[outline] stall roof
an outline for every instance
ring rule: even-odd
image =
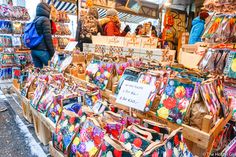
[[[162,4],[166,2],[168,0],[141,0],[140,2],[142,3],[142,7],[141,9],[142,13],[138,13],[140,14],[131,11],[126,8],[116,8],[119,12],[119,18],[124,22],[135,23],[139,23],[147,19],[157,19],[158,17],[158,12],[157,12]],[[65,11],[69,13],[70,14],[76,14],[76,5],[75,0],[44,0],[49,4],[54,4],[55,8],[58,10]],[[183,8],[193,2],[193,0],[172,0],[172,5],[174,8],[178,8],[179,5],[182,9]],[[100,17],[101,18],[105,17],[106,13],[106,11],[109,7],[100,6],[98,5],[94,5],[97,6],[99,8],[98,10]],[[156,13],[153,17],[153,12]],[[150,11],[151,9],[152,11],[152,13],[150,13]]]

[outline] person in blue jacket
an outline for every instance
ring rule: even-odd
[[[205,19],[210,15],[207,12],[203,11],[199,14],[199,16],[195,18],[192,22],[192,28],[190,34],[189,40],[189,44],[195,44],[197,42],[201,42],[201,37],[204,31]]]

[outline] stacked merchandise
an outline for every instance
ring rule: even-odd
[[[213,77],[218,77],[223,78],[221,82],[218,81],[217,91],[218,99],[221,104],[226,104],[226,100],[231,103],[227,106],[233,109],[233,115],[231,120],[225,127],[215,141],[212,153],[216,153],[217,154],[222,153],[222,156],[230,156],[236,152],[235,149],[236,144],[233,139],[235,135],[236,106],[236,96],[235,98],[236,90],[236,71],[235,66],[236,54],[235,49],[236,35],[236,20],[235,15],[236,1],[225,1],[205,0],[204,7],[208,10],[214,12],[212,17],[206,27],[205,31],[203,35],[203,40],[214,45],[210,48],[209,48],[207,52],[203,57],[199,64],[199,69],[205,72],[211,73]],[[228,96],[223,98],[223,95]],[[233,134],[233,137],[229,136]]]
[[[6,5],[2,4],[4,5],[0,5],[0,45],[1,51],[0,58],[1,62],[0,79],[3,80],[10,79],[14,76],[13,74],[19,73],[19,70],[21,70],[23,66],[27,65],[32,60],[27,52],[27,51],[28,50],[19,52],[21,53],[17,53],[18,48],[19,49],[25,49],[25,48],[22,43],[22,39],[21,36],[24,28],[25,22],[25,21],[29,21],[30,17],[26,8],[19,6],[14,6]]]
[[[148,156],[158,155],[163,157],[168,155],[181,156],[192,156],[185,145],[181,129],[173,130],[164,125],[152,121],[133,117],[121,110],[101,99],[100,92],[96,86],[88,84],[77,84],[70,81],[61,74],[45,69],[39,73],[34,72],[30,74],[28,80],[23,88],[26,92],[34,83],[36,86],[34,93],[31,99],[31,106],[48,118],[55,124],[56,128],[52,136],[53,146],[58,150],[69,156],[105,156],[109,155],[116,156],[135,156],[139,157],[143,155]],[[29,81],[32,84],[29,86]]]
[[[69,26],[70,20],[67,13],[63,11],[56,11],[55,15],[56,13],[55,19],[52,19],[55,21],[56,29],[55,36],[53,38],[54,47],[58,48],[63,49],[66,47],[69,42],[69,37],[67,37],[71,35],[71,32]]]
[[[56,54],[53,58],[50,68],[45,68],[39,72],[29,72],[28,79],[23,85],[22,94],[31,100],[31,106],[50,120],[56,127],[52,139],[54,147],[65,154],[71,156],[81,156],[81,154],[89,156],[101,156],[123,154],[127,154],[127,156],[151,156],[155,155],[164,156],[170,155],[181,156],[191,156],[187,148],[184,143],[182,134],[180,130],[172,130],[166,126],[147,120],[138,118],[132,114],[129,114],[111,101],[103,101],[100,89],[104,90],[108,88],[109,81],[116,77],[118,81],[114,93],[118,94],[124,81],[127,80],[152,86],[152,90],[146,102],[146,106],[144,110],[147,114],[155,112],[156,116],[179,125],[185,124],[192,127],[195,127],[201,130],[204,116],[207,115],[212,115],[212,123],[210,128],[216,125],[219,119],[229,116],[229,103],[221,89],[223,81],[221,77],[217,77],[213,78],[206,74],[195,71],[190,71],[179,65],[163,66],[156,64],[145,64],[136,60],[130,60],[126,62],[112,63],[109,59],[97,60],[92,60],[86,69],[87,80],[94,84],[82,83],[76,83],[69,77],[58,72],[64,72],[72,61],[71,56],[67,55],[61,56]],[[121,76],[119,70],[123,71]]]

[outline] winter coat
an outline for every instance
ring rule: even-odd
[[[43,2],[39,4],[38,5],[36,9],[36,15],[35,20],[37,20],[36,25],[35,24],[37,32],[40,36],[42,33],[43,37],[42,41],[39,45],[32,49],[33,50],[44,50],[49,52],[50,57],[52,57],[53,56],[55,52],[52,39],[52,32],[50,18],[49,20],[50,14],[50,7],[47,3],[43,3]]]
[[[109,36],[125,36],[127,33],[123,31],[123,32],[120,31],[120,27],[114,22],[108,18],[103,18],[105,19],[100,20],[100,25],[103,26],[104,31],[104,35]]]
[[[204,29],[205,21],[200,19],[199,15],[198,17],[195,18],[192,22],[192,28],[190,34],[189,40],[189,44],[195,44],[197,42],[201,42],[201,37],[204,31]]]

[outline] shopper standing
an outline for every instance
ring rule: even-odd
[[[127,33],[131,30],[128,24],[122,32],[120,31],[121,25],[121,24],[120,20],[118,16],[118,12],[114,9],[109,9],[108,11],[107,9],[106,18],[102,20],[101,21],[102,25],[104,29],[104,34],[108,36],[126,36]]]
[[[199,16],[195,18],[192,22],[192,28],[190,34],[189,40],[189,44],[195,44],[197,42],[201,42],[201,38],[204,31],[205,19],[210,15],[205,11],[201,11],[203,12],[200,12]]]
[[[78,46],[80,49],[80,51],[83,51],[83,43],[92,43],[92,35],[97,35],[99,32],[102,36],[103,35],[103,31],[100,25],[99,26],[98,17],[99,17],[98,13],[97,8],[93,7],[91,7],[88,12],[86,16],[85,14],[78,23],[76,34],[76,39],[78,42],[77,48]]]
[[[51,7],[46,3],[42,2],[38,4],[36,10],[35,25],[36,30],[39,35],[43,35],[43,38],[40,44],[33,48],[31,48],[31,53],[34,65],[37,68],[43,68],[43,66],[47,66],[48,65],[48,61],[51,59],[55,52],[54,50],[52,38],[52,31],[50,19],[50,15]]]

